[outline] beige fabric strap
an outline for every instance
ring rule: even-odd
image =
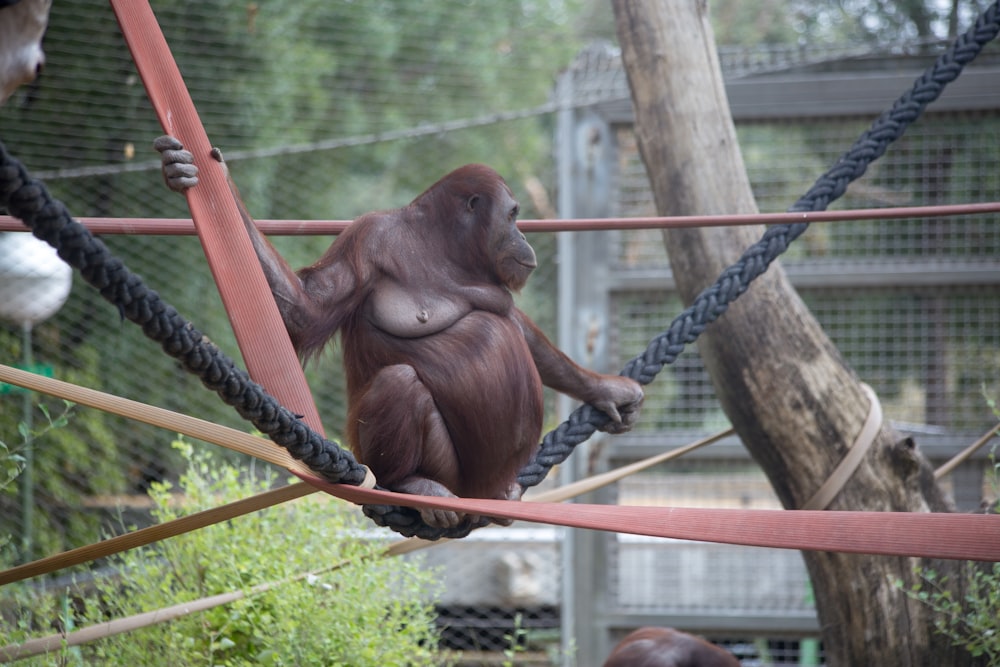
[[[4,662],[23,659],[37,655],[87,643],[167,622],[242,599],[349,564],[352,561],[344,561],[318,571],[300,574],[280,581],[262,583],[248,589],[219,594],[121,618],[103,622],[70,632],[58,633],[28,640],[23,643],[0,646],[0,661]]]
[[[253,456],[285,468],[307,471],[307,467],[294,459],[283,449],[266,439],[207,421],[69,383],[20,370],[0,364],[0,381],[5,382],[155,426],[176,432]]]
[[[694,442],[615,469],[542,492],[530,493],[521,499],[526,502],[551,503],[563,502],[611,484],[633,474],[640,472],[658,464],[678,458],[699,448],[716,442],[735,433],[733,427]],[[444,543],[449,540],[444,539],[432,541],[411,537],[392,543],[386,550],[386,555],[393,556],[407,554],[427,547]]]
[[[883,421],[883,417],[880,403],[875,393],[869,385],[862,383],[861,387],[869,398],[870,404],[868,416],[861,430],[845,456],[824,483],[802,507],[803,510],[825,510],[854,473],[873,443],[881,428]]]
[[[76,646],[100,639],[156,624],[232,602],[245,596],[244,592],[236,591],[111,621],[64,634],[56,634],[30,640],[20,645],[0,646],[0,660],[11,660],[24,658],[55,650],[63,646]],[[620,480],[627,476],[679,457],[692,451],[732,435],[735,431],[731,428],[700,440],[596,476],[525,498],[526,502],[561,502]],[[91,554],[98,550],[99,557],[107,555],[102,545],[109,542],[120,541],[113,553],[149,543],[155,539],[138,540],[138,533],[125,544],[124,536],[78,549],[47,560],[52,560],[79,552],[80,558],[70,563],[61,561],[57,567],[45,567],[47,572],[91,559]],[[443,544],[449,540],[429,541],[413,537],[393,542],[385,551],[386,556],[398,556],[424,548]],[[17,572],[21,568],[33,568],[43,560],[0,573],[0,585],[6,583],[4,575],[24,574],[11,581],[35,576],[35,572]],[[250,589],[248,595],[272,588],[275,584],[264,584]],[[305,484],[299,484],[285,489],[300,488],[306,494],[315,490]],[[336,569],[338,564],[327,569]]]
[[[269,440],[196,418],[6,366],[0,364],[0,381],[61,398],[85,406],[95,408],[179,433],[253,456],[293,471],[308,471],[306,467]],[[215,508],[34,561],[0,572],[0,585],[40,575],[154,542],[253,512],[289,500],[316,492],[310,485],[297,483]],[[369,470],[365,483],[366,488],[375,488],[374,476]]]
[[[309,472],[309,468],[290,456],[288,452],[269,440],[211,422],[161,408],[6,366],[0,364],[0,381],[29,389],[172,431],[252,456],[290,470]],[[360,485],[366,488],[374,488],[376,481],[371,471],[367,469],[366,480]]]
[[[305,483],[294,483],[241,500],[118,536],[20,565],[0,572],[0,586],[101,558],[225,521],[313,493],[317,490]]]
[[[1000,423],[998,423],[977,440],[951,459],[946,462],[934,471],[934,478],[939,479],[945,476],[951,472],[995,436],[1000,434]]]
[[[529,495],[524,500],[536,502],[562,502],[609,485],[631,475],[647,469],[655,465],[669,461],[689,453],[699,448],[716,442],[735,433],[733,427],[697,441],[609,471],[599,474],[556,488],[547,491]]]

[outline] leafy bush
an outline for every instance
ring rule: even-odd
[[[990,665],[1000,665],[1000,563],[994,563],[990,569],[972,568],[963,601],[955,599],[949,590],[943,587],[946,578],[939,578],[934,570],[925,570],[920,573],[922,582],[909,591],[910,595],[936,610],[935,627],[937,631],[952,640],[954,644],[965,648],[974,657],[988,656]]]
[[[24,472],[28,461],[25,455],[28,447],[37,447],[43,436],[53,436],[66,427],[74,411],[74,404],[63,400],[61,413],[54,417],[45,403],[38,403],[37,408],[45,420],[41,427],[33,429],[26,421],[17,421],[17,430],[20,442],[11,446],[0,437],[0,515],[22,519],[21,507],[23,489],[18,489],[15,481]],[[18,557],[18,547],[23,547],[25,538],[23,525],[16,526],[21,534],[21,544],[15,545],[13,541],[14,535],[8,531],[14,528],[14,521],[4,523],[0,532],[0,568],[12,565]],[[39,495],[48,495],[44,481],[37,479],[39,475],[36,471],[36,484],[41,492]],[[29,542],[36,542],[43,529],[36,525]],[[41,505],[44,513],[44,503],[36,500],[35,511]],[[45,550],[53,551],[56,549],[47,549],[51,545],[45,544]],[[17,390],[17,394],[26,390]]]
[[[77,627],[234,591],[248,592],[247,596],[232,603],[42,658],[31,664],[200,665],[439,665],[433,604],[434,576],[410,560],[382,558],[383,542],[364,537],[365,519],[357,512],[322,494],[314,494],[290,503],[180,536],[122,555],[115,564],[116,577],[103,578],[96,592],[83,601]],[[181,442],[174,443],[189,463],[176,495],[164,484],[151,491],[158,521],[165,521],[267,490],[275,481],[275,474],[241,470]],[[267,582],[285,582],[263,592],[249,592],[254,587]]]
[[[940,577],[932,568],[919,571],[921,582],[907,592],[910,596],[928,605],[936,611],[935,626],[937,631],[950,639],[955,645],[964,647],[974,657],[988,657],[989,665],[1000,665],[1000,563],[993,563],[992,566],[972,567],[965,588],[964,599],[956,599],[945,586],[948,578]],[[995,492],[1000,490],[1000,469],[995,446],[989,455],[992,469],[992,484]],[[1000,418],[1000,408],[995,400],[987,395],[984,386],[983,391],[987,403],[994,415]],[[994,511],[1000,511],[1000,503],[994,503]]]

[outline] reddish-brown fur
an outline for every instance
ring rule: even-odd
[[[514,477],[532,455],[540,437],[543,418],[543,384],[590,403],[613,417],[606,430],[621,433],[635,423],[643,394],[637,382],[618,376],[601,375],[580,367],[559,351],[514,303],[512,293],[521,289],[535,265],[535,254],[515,224],[519,206],[505,182],[493,169],[482,165],[466,165],[443,177],[404,208],[367,214],[357,219],[314,265],[294,273],[245,213],[246,225],[294,346],[303,358],[317,353],[338,330],[341,336],[349,397],[347,439],[358,458],[372,469],[382,486],[407,493],[512,499],[521,496]],[[190,156],[177,145],[158,140],[168,184],[179,190],[194,183]],[[423,518],[434,525],[454,526],[463,518],[452,512],[426,511]]]
[[[669,628],[643,627],[626,636],[613,650],[602,667],[739,667],[740,663],[733,655],[723,649],[700,638]]]

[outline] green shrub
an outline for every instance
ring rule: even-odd
[[[963,599],[956,599],[945,585],[948,580],[930,568],[918,571],[921,581],[906,593],[935,610],[935,627],[937,631],[950,639],[955,645],[964,647],[974,657],[988,656],[990,665],[1000,665],[1000,563],[970,568]],[[1000,491],[1000,468],[994,447],[990,454],[992,485],[995,492]],[[1000,408],[995,400],[988,395],[984,386],[983,391],[988,406],[996,417],[1000,419]],[[1000,504],[994,504],[994,511],[1000,511]]]
[[[113,568],[121,576],[103,578],[96,593],[83,601],[84,610],[74,622],[77,627],[229,592],[310,574],[222,606],[48,656],[31,664],[202,665],[439,665],[433,599],[436,589],[433,575],[410,560],[381,558],[384,541],[365,538],[363,529],[370,525],[358,511],[322,494],[313,495],[124,554]],[[259,493],[274,486],[275,474],[240,470],[181,441],[175,443],[189,463],[177,495],[165,484],[152,490],[156,520],[163,521]]]
[[[12,566],[19,557],[18,550],[25,546],[22,506],[22,489],[15,483],[27,466],[28,460],[25,455],[29,446],[37,450],[43,438],[47,447],[53,436],[64,430],[73,415],[75,405],[68,401],[62,401],[62,411],[54,417],[47,404],[39,402],[36,407],[45,420],[40,427],[34,428],[25,421],[17,421],[18,442],[11,446],[0,437],[0,515],[12,520],[0,524],[0,568]],[[35,469],[34,474],[37,495],[45,497],[50,496],[45,473]],[[36,543],[48,521],[37,521],[28,543]],[[44,516],[46,512],[45,503],[36,497],[35,510]],[[20,534],[21,542],[15,545],[13,531],[15,527]],[[26,391],[18,389],[15,393]],[[39,467],[36,459],[34,466]],[[45,545],[42,550],[52,545]]]
[[[937,612],[934,623],[937,631],[951,640],[955,645],[964,647],[974,657],[988,656],[990,665],[1000,665],[1000,563],[994,563],[991,568],[983,569],[972,568],[966,588],[964,601],[955,599],[950,590],[943,588],[947,578],[938,576],[934,570],[927,569],[920,572],[922,582],[911,589],[909,594],[929,606]]]

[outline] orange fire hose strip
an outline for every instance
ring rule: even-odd
[[[72,633],[52,635],[33,639],[21,644],[0,647],[0,658],[10,660],[23,658],[58,649],[63,645],[76,646],[109,636],[168,621],[181,616],[229,603],[244,596],[244,592],[238,591],[228,594],[218,595],[177,606],[115,620],[108,623],[81,629]],[[561,488],[541,493],[531,500],[544,503],[565,500],[579,492],[584,492],[619,479],[636,471],[673,458],[732,434],[730,429],[702,440],[629,466]],[[834,517],[844,531],[852,531],[857,518],[846,515],[883,516],[876,513],[814,512],[795,511],[796,515],[809,521],[808,514],[817,515],[821,524],[827,521],[824,517]],[[386,550],[386,555],[398,555],[436,544],[413,538],[392,543]],[[684,526],[685,531],[696,530],[701,540],[703,531],[697,527],[700,519],[687,510],[671,509],[671,513],[688,515],[676,523],[695,524],[695,528]],[[258,585],[246,593],[251,595],[259,590],[267,590],[283,582]],[[779,514],[790,515],[789,511],[757,511],[772,515]],[[991,560],[997,560],[996,551],[987,545],[987,554],[992,554]],[[782,521],[782,528],[787,532],[796,528]],[[814,525],[810,529],[825,530],[826,525]],[[746,510],[732,510],[733,515],[744,514]],[[907,515],[905,516],[956,516],[952,515]],[[932,531],[936,526],[917,526]],[[877,531],[879,526],[869,526],[869,530]],[[905,532],[910,534],[909,526],[904,526]],[[701,510],[714,514],[717,510]],[[299,485],[313,490],[310,485]],[[793,534],[789,539],[799,539]],[[649,533],[644,529],[642,534]]]
[[[428,506],[486,515],[684,539],[699,539],[783,548],[828,550],[1000,561],[1000,516],[978,515],[797,511],[664,509],[645,507],[564,506],[469,499],[424,498],[325,483],[310,475],[296,471],[305,481],[353,502]],[[251,316],[241,324],[248,366],[252,360],[276,364],[269,369],[276,379],[300,369],[272,300],[258,297],[269,292],[220,165],[210,157],[211,146],[148,1],[110,0],[164,130],[177,137],[194,153],[202,179],[201,187],[187,191],[193,216],[228,311],[232,302],[235,331],[241,310]],[[265,301],[268,307],[267,325],[276,329],[278,342],[262,343],[258,313]],[[287,402],[278,390],[261,381],[287,405],[300,410],[299,402]],[[275,353],[277,348],[290,353],[291,360]]]
[[[1,585],[148,543],[205,526],[321,490],[354,502],[387,502],[415,506],[437,506],[458,511],[561,525],[662,537],[768,547],[866,553],[1000,561],[1000,518],[996,515],[966,515],[852,512],[729,510],[588,505],[556,505],[552,503],[604,485],[732,434],[732,428],[690,445],[560,489],[539,494],[534,503],[427,498],[377,491],[367,494],[361,488],[323,483],[304,471],[297,474],[310,483],[280,488],[251,498],[36,561],[0,573]],[[216,443],[253,454],[257,443],[243,443],[249,436],[182,415],[0,365],[0,379],[79,402],[83,404],[210,439]],[[54,635],[0,648],[0,657],[13,660],[53,650],[67,643],[77,645],[230,602],[242,596],[239,592],[123,619],[77,631],[68,636]],[[406,553],[433,543],[412,539],[398,542],[387,548],[387,555]],[[980,530],[986,539],[976,538]]]
[[[268,441],[236,430],[145,404],[0,365],[0,380],[180,433],[251,455],[289,469],[298,469],[304,478],[310,474],[282,450],[270,446]],[[28,578],[142,545],[237,516],[295,497],[317,491],[316,486],[309,484],[295,491],[284,489],[264,504],[254,505],[260,501],[250,499],[212,510],[203,517],[193,516],[141,531],[134,535],[124,535],[42,559],[0,572],[0,585]],[[557,503],[617,481],[628,475],[676,458],[692,450],[733,434],[732,428],[694,443],[606,473],[536,495],[531,500],[541,503]],[[291,497],[278,494],[294,493]],[[328,491],[340,487],[322,488]],[[214,516],[215,521],[206,521]],[[405,496],[411,500],[417,497]],[[702,539],[697,535],[692,539]]]
[[[188,190],[187,197],[196,228],[250,375],[284,406],[300,415],[313,430],[322,434],[322,425],[312,396],[256,256],[222,166],[210,156],[212,147],[156,18],[146,0],[110,0],[151,102],[165,132],[178,138],[193,155],[199,170],[199,187]]]
[[[787,549],[999,562],[1000,558],[1000,514],[980,514],[838,511],[718,509],[579,504],[570,505],[462,498],[419,497],[386,491],[331,484],[303,473],[295,473],[311,484],[335,496],[361,504],[380,504],[436,508],[479,515],[646,536]]]
[[[438,508],[488,516],[675,539],[696,540],[776,548],[991,561],[1000,561],[1000,516],[952,514],[701,509],[533,503],[470,499],[421,497],[328,483],[298,469],[292,472],[315,487],[352,502]],[[272,299],[252,299],[252,295],[269,293],[221,167],[209,157],[211,147],[148,2],[110,0],[165,131],[180,138],[209,168],[202,167],[203,187],[189,191],[189,205],[229,314],[248,365],[258,367],[260,380],[269,390],[304,412],[317,430],[320,419]],[[269,310],[268,327],[262,327],[258,317],[260,309]],[[297,369],[302,381],[285,382],[290,369]],[[275,352],[275,348],[291,353],[291,365]],[[262,328],[274,334],[275,341],[261,334]],[[311,412],[302,404],[303,387]]]
[[[253,456],[287,469],[297,469],[308,474],[308,469],[269,441],[240,431],[154,406],[46,377],[0,364],[0,381],[8,383],[195,438]],[[287,487],[143,529],[56,554],[11,568],[0,572],[0,586],[87,562],[223,521],[285,501],[319,491],[309,484],[298,483]],[[604,473],[544,492],[533,494],[531,500],[535,502],[561,502],[619,481],[627,476],[671,460],[733,434],[731,428],[695,442]],[[392,547],[403,553],[414,547],[414,540],[404,541],[409,547]],[[362,485],[374,486],[373,476]]]

